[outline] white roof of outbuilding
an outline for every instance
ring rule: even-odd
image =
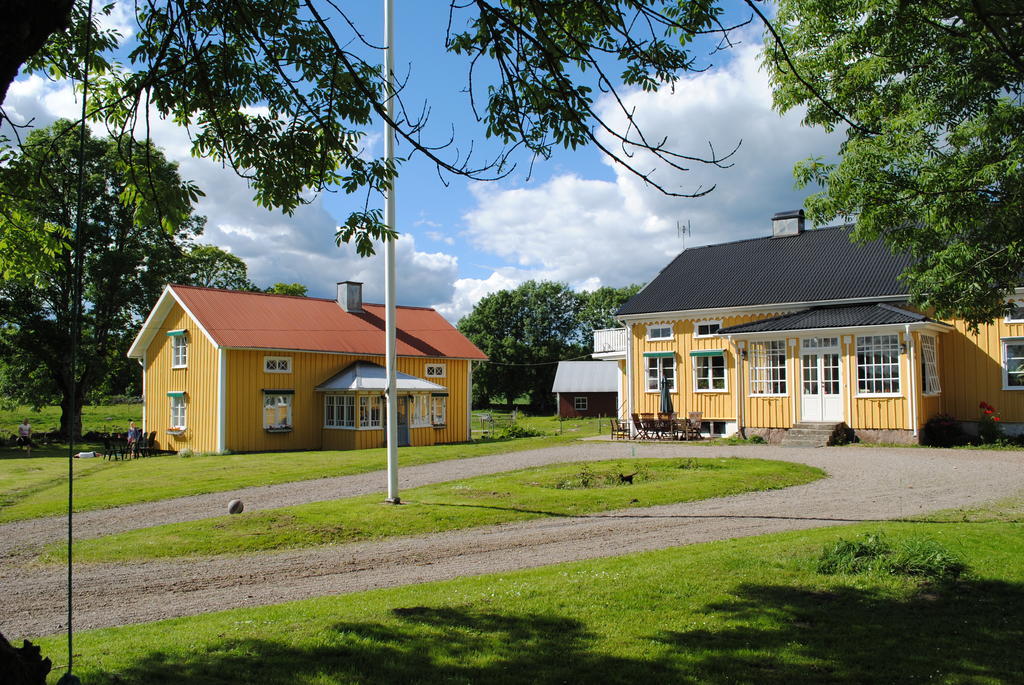
[[[613,361],[581,361],[571,362],[566,361],[557,363],[558,365],[552,389],[553,393],[585,392],[616,392],[618,388],[618,363]]]

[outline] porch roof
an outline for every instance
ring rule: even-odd
[[[718,331],[718,335],[796,331],[805,330],[832,329],[913,324],[929,324],[949,327],[949,325],[929,318],[921,314],[883,303],[825,307],[818,307],[743,324],[722,328]]]
[[[315,391],[352,391],[367,390],[384,392],[387,388],[386,369],[379,365],[363,361],[357,361],[316,387]],[[444,386],[404,373],[396,372],[397,390],[404,391],[436,392],[447,390]]]

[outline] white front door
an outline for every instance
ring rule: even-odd
[[[801,340],[801,420],[823,422],[843,420],[843,409],[838,338],[812,338]]]

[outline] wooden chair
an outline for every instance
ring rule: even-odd
[[[630,439],[630,432],[628,424],[621,422],[616,418],[610,418],[611,432],[611,439]]]
[[[647,428],[645,426],[645,421],[642,419],[640,414],[634,413],[631,416],[637,439],[643,440],[644,439],[650,439]]]
[[[701,426],[703,413],[698,411],[688,412],[686,423],[686,439],[701,439],[702,437],[700,430]]]

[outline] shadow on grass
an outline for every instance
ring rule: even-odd
[[[396,608],[386,622],[341,622],[309,638],[316,646],[295,649],[282,643],[256,639],[225,639],[187,657],[155,651],[117,673],[87,673],[91,683],[223,683],[256,682],[272,685],[298,682],[539,683],[786,683],[898,683],[934,679],[946,682],[1018,683],[1024,668],[1024,585],[976,581],[936,594],[923,593],[910,600],[894,599],[874,590],[847,588],[826,592],[786,586],[741,585],[727,602],[710,605],[693,615],[693,620],[710,619],[725,626],[719,630],[669,631],[646,634],[640,625],[651,620],[640,613],[624,620],[623,630],[636,633],[641,646],[628,646],[638,657],[621,657],[604,652],[597,636],[578,620],[562,616],[443,607]]]

